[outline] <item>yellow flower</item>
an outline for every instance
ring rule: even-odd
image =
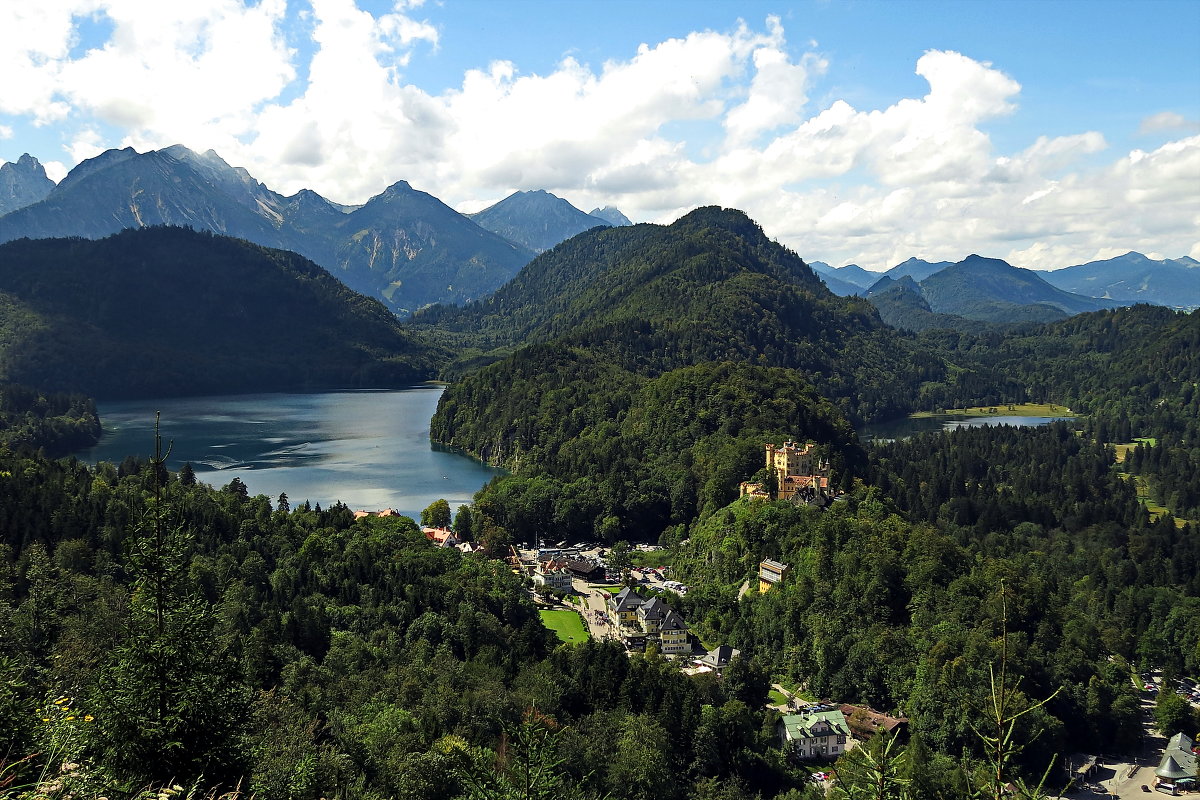
[[[76,718],[75,715],[70,715],[65,718],[67,722],[72,721]]]
[[[42,718],[43,723],[44,722],[48,722],[50,721],[49,718]]]
[[[53,702],[58,705],[61,705],[67,702],[68,702],[69,698],[65,697],[62,697]]]
[[[93,716],[89,714],[90,715],[85,715],[84,720],[86,722],[90,722],[94,720]]]

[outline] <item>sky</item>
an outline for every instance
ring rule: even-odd
[[[956,261],[974,252],[1034,269],[1054,269],[1136,250],[1156,258],[1200,255],[1200,0],[793,0],[789,2],[690,0],[44,0],[35,2],[0,2],[0,163],[33,154],[56,181],[78,162],[114,147],[211,149],[283,195],[309,188],[336,202],[357,205],[402,179],[464,213],[479,210],[518,190],[545,189],[585,211],[612,204],[636,222],[668,223],[699,205],[738,207],[804,259],[883,270],[910,257]]]

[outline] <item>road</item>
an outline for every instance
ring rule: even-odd
[[[584,601],[584,609],[583,616],[593,639],[600,640],[616,638],[612,626],[608,624],[604,597],[607,593],[602,590],[594,588],[588,583],[580,579],[573,579],[573,588]]]

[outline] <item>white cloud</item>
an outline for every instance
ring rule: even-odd
[[[1200,120],[1190,120],[1178,113],[1170,111],[1163,111],[1143,119],[1138,129],[1138,134],[1143,135],[1165,132],[1193,132],[1200,131]]]
[[[442,32],[419,16],[420,0],[397,1],[387,13],[372,14],[351,0],[273,0],[198,0],[185,4],[146,0],[51,0],[7,5],[0,12],[0,73],[6,77],[0,112],[61,125],[67,152],[76,161],[118,144],[147,149],[181,142],[200,151],[210,148],[283,193],[309,187],[339,202],[360,202],[401,178],[457,207],[476,209],[519,189],[547,188],[585,209],[612,203],[636,220],[669,221],[697,204],[742,207],[772,235],[808,258],[880,269],[912,256],[956,260],[973,251],[1015,259],[1025,267],[1083,263],[1105,248],[1195,252],[1200,216],[1200,137],[1180,138],[1145,151],[1107,154],[1110,144],[1098,131],[1040,137],[1016,152],[997,152],[987,126],[1018,111],[1021,85],[1000,69],[962,53],[933,49],[916,57],[915,70],[929,90],[880,108],[857,108],[836,96],[811,109],[821,81],[839,65],[797,30],[806,52],[790,47],[779,19],[671,38],[597,65],[567,56],[544,74],[526,73],[518,62],[498,61],[468,70],[454,89],[435,95],[405,81],[413,59],[437,50]],[[75,24],[88,14],[111,23],[112,35],[81,54]],[[1194,131],[1181,115],[1166,111],[1143,120],[1142,132]],[[119,143],[99,131],[122,130]]]

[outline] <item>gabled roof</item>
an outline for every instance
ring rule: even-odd
[[[617,612],[634,610],[641,605],[646,602],[632,587],[626,587],[612,599],[613,605]]]
[[[668,608],[667,613],[665,614],[658,627],[659,631],[678,630],[687,630],[686,624],[678,613]]]
[[[656,619],[663,616],[672,610],[668,604],[660,598],[655,596],[643,603],[639,609],[639,613],[649,619]]]

